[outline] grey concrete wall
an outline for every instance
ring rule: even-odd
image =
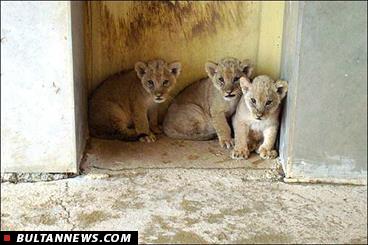
[[[71,13],[72,41],[73,69],[74,88],[75,118],[76,155],[77,163],[80,163],[81,159],[82,159],[86,143],[86,139],[88,138],[87,111],[88,108],[87,103],[87,94],[88,90],[85,75],[85,47],[84,22],[85,6],[83,1],[73,1],[70,3]]]
[[[288,178],[302,179],[351,180],[366,181],[367,171],[367,25],[367,2],[288,2],[286,9],[285,16],[282,71],[282,78],[289,80],[289,91],[281,131],[281,159]]]
[[[72,43],[71,7],[70,2],[1,2],[1,172],[77,172],[77,143],[79,152],[82,128],[78,127],[76,136],[75,118],[80,119],[80,113],[75,113],[75,108],[84,103],[78,92],[74,102],[74,92],[79,90],[82,77],[77,71],[83,66],[82,62],[72,62],[83,58],[82,54],[77,60],[72,54],[72,47],[80,48],[82,42],[78,39]],[[73,34],[81,35],[84,31],[73,29]]]

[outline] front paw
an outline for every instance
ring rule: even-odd
[[[222,148],[230,149],[234,144],[234,143],[233,139],[229,138],[223,139],[219,138],[219,143]]]
[[[246,159],[248,158],[250,153],[248,149],[247,148],[243,148],[239,149],[240,148],[237,148],[233,149],[233,150],[231,154],[231,158],[236,159]]]
[[[146,142],[149,143],[157,141],[156,140],[156,136],[152,133],[148,133],[150,134],[142,136],[138,139],[142,142]]]
[[[259,150],[259,154],[262,159],[273,159],[277,157],[278,155],[277,151],[275,150],[269,150],[263,147],[260,147]]]
[[[162,134],[163,132],[160,126],[156,125],[158,126],[152,126],[151,129],[153,133],[158,134]]]

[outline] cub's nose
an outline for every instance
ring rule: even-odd
[[[258,120],[262,120],[261,119],[263,115],[263,113],[257,113],[256,115],[256,119]]]
[[[157,97],[161,97],[163,94],[160,92],[156,92],[158,93],[155,93],[156,98]]]
[[[230,89],[226,90],[226,93],[230,95],[233,91],[233,89]]]
[[[226,95],[225,96],[226,98],[230,98],[235,97],[235,94],[232,94],[233,90],[234,89],[227,89],[229,90],[225,90]]]

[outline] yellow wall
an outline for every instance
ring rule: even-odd
[[[256,71],[269,74],[276,78],[279,73],[283,13],[284,2],[251,2],[245,1],[211,2],[170,1],[152,2],[133,2],[93,1],[87,3],[86,33],[87,59],[87,74],[89,91],[95,88],[103,79],[118,71],[132,68],[137,60],[147,60],[160,57],[169,61],[178,60],[182,62],[183,68],[175,94],[189,84],[205,75],[204,64],[207,60],[218,60],[227,56],[231,56],[241,59],[250,58],[257,66]]]
[[[283,28],[284,2],[280,1],[265,1],[260,3],[261,5],[260,21],[259,36],[258,46],[257,63],[257,74],[267,74],[276,79],[278,78],[279,74],[281,58],[282,32]]]

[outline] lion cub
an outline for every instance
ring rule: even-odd
[[[156,139],[154,133],[161,133],[157,123],[157,111],[156,104],[164,102],[169,97],[168,93],[175,84],[181,70],[181,65],[179,62],[167,63],[163,60],[158,59],[147,62],[136,62],[135,69],[125,73],[120,73],[113,76],[104,81],[101,86],[96,89],[89,102],[89,124],[91,133],[93,136],[105,138],[116,138],[124,140],[134,140],[139,138],[141,141],[152,142]]]
[[[286,81],[279,80],[275,82],[268,76],[263,75],[261,76],[257,76],[251,83],[248,78],[242,77],[240,80],[240,84],[243,91],[243,96],[239,103],[235,114],[233,117],[233,123],[235,135],[235,145],[231,155],[235,159],[244,159],[248,158],[250,152],[256,150],[262,159],[276,158],[278,154],[274,147],[275,142],[278,130],[279,122],[280,103],[285,96],[288,88],[288,85]]]
[[[205,69],[208,75],[208,77],[194,83],[186,88],[176,97],[174,102],[170,106],[164,120],[163,127],[165,134],[172,138],[196,140],[208,140],[214,138],[217,134],[221,147],[230,148],[233,144],[231,136],[231,129],[228,122],[235,110],[242,93],[239,82],[241,76],[250,77],[253,69],[248,60],[242,62],[234,58],[224,58],[219,63],[207,62],[205,65]]]

